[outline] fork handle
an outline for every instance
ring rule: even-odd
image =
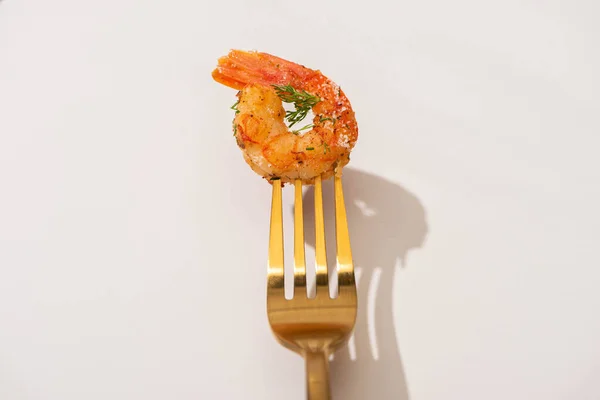
[[[319,351],[317,352],[306,352],[305,356],[306,364],[307,392],[307,396],[308,400],[330,400],[331,398],[329,383],[329,366],[328,355],[323,351]]]

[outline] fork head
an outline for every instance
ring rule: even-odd
[[[353,263],[343,194],[341,177],[336,175],[334,179],[335,201],[335,222],[338,282],[338,295],[334,298],[330,297],[325,244],[325,234],[321,177],[315,178],[315,247],[316,269],[316,296],[312,298],[307,297],[302,197],[302,184],[300,180],[295,181],[294,237],[294,297],[286,300],[284,292],[284,273],[282,199],[282,186],[280,181],[274,181],[272,201],[269,247],[267,299],[267,314],[272,331],[280,343],[291,350],[303,355],[313,352],[331,353],[348,339],[355,325],[357,306],[357,297]]]

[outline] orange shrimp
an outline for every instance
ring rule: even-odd
[[[235,136],[238,146],[242,149],[245,160],[254,171],[269,181],[281,179],[284,184],[300,178],[305,184],[314,184],[314,178],[321,175],[322,179],[329,178],[349,162],[349,155],[355,144],[358,136],[358,127],[350,102],[338,85],[326,77],[320,72],[266,53],[232,50],[228,55],[219,59],[217,68],[211,74],[216,81],[239,91],[236,113],[233,123]],[[293,131],[294,126],[306,113],[311,108],[314,115],[311,125]],[[282,99],[287,102],[295,102],[296,112],[284,111]],[[285,118],[290,122],[290,127],[286,126]]]

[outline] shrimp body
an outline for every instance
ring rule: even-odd
[[[350,102],[338,85],[317,71],[266,53],[233,50],[226,56],[219,59],[218,64],[212,75],[216,81],[239,91],[236,115],[233,122],[235,136],[238,146],[242,149],[245,160],[254,171],[268,180],[281,179],[284,184],[299,179],[310,185],[318,175],[326,180],[349,162],[349,155],[358,137],[358,128]],[[288,128],[285,121],[286,113],[282,104],[282,96],[288,96],[293,93],[307,96],[315,101],[311,103],[314,116],[312,123],[305,129],[299,129],[305,122]]]

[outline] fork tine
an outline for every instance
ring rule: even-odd
[[[315,202],[315,242],[316,272],[317,296],[325,293],[329,294],[326,252],[325,234],[322,191],[322,185],[321,178],[319,175],[315,180],[314,200]]]
[[[339,294],[342,295],[342,292],[349,290],[355,291],[355,282],[353,261],[352,257],[347,219],[341,177],[336,175],[334,179],[335,213],[336,249],[337,255],[338,277]]]
[[[282,297],[284,290],[284,252],[282,210],[282,188],[280,179],[273,182],[270,228],[268,264],[268,294],[275,292],[281,292]]]
[[[297,288],[306,288],[306,271],[305,252],[303,218],[303,207],[302,184],[302,180],[298,179],[295,182],[295,196],[294,219],[294,295]]]

